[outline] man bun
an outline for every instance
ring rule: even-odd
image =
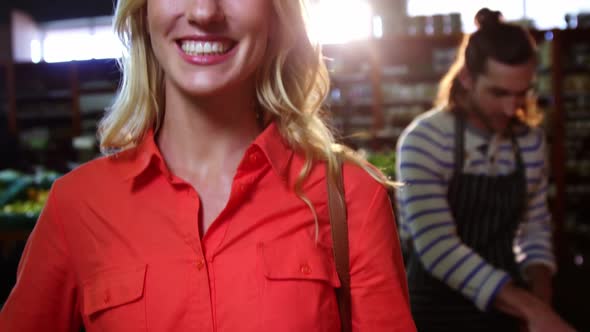
[[[501,11],[493,11],[487,8],[481,8],[475,16],[475,23],[478,29],[484,29],[491,28],[501,25],[503,17]]]

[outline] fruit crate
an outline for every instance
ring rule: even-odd
[[[32,229],[47,199],[48,194],[52,184],[60,175],[53,172],[44,172],[37,175],[23,175],[11,183],[0,195],[0,231],[15,230]]]
[[[8,169],[4,169],[6,170],[0,170],[0,197],[4,195],[2,194],[10,187],[19,179],[22,177],[22,173],[19,172],[14,170]]]
[[[368,154],[366,158],[368,162],[379,169],[385,175],[391,180],[395,180],[396,178],[395,170],[396,166],[396,151],[383,151],[381,152],[377,152]]]

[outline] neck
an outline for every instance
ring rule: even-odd
[[[220,98],[197,99],[178,93],[178,89],[167,89],[164,120],[158,134],[157,141],[162,154],[172,172],[186,179],[208,176],[224,173],[233,173],[247,148],[261,131],[256,119],[256,100],[254,94],[239,91],[231,94],[226,93]],[[201,174],[205,169],[207,174]]]

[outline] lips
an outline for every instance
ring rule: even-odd
[[[193,56],[221,55],[229,52],[237,44],[233,41],[229,40],[197,40],[185,39],[177,42],[181,50],[188,55]]]
[[[178,50],[182,58],[189,63],[195,65],[215,65],[226,61],[232,57],[236,52],[238,41],[223,37],[199,36],[190,36],[188,37],[180,38],[176,40]]]

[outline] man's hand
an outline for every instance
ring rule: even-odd
[[[551,304],[553,291],[552,286],[552,277],[551,272],[549,268],[543,265],[531,265],[526,268],[524,272],[525,274],[525,278],[529,281],[529,285],[531,293],[542,301],[547,304]]]
[[[521,319],[524,323],[520,330],[523,332],[574,332],[576,330],[565,321],[548,305],[528,291],[514,286],[510,281],[503,286],[495,299],[494,305],[498,310]]]

